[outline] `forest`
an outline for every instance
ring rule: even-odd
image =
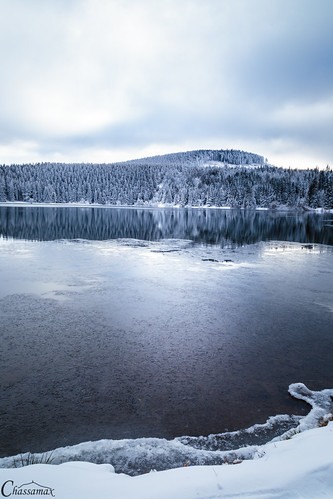
[[[79,202],[93,204],[149,206],[167,205],[184,206],[209,206],[251,209],[284,207],[310,209],[320,208],[333,209],[333,172],[328,165],[325,170],[313,169],[285,169],[272,166],[261,155],[235,150],[200,150],[159,156],[118,163],[104,164],[82,163],[39,163],[0,165],[0,202],[19,201],[42,203],[71,203]]]

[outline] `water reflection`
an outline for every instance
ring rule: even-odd
[[[319,243],[333,245],[332,224],[327,222],[328,215],[308,213],[281,213],[229,210],[183,209],[150,209],[102,208],[32,207],[0,207],[0,233],[1,237],[42,241],[48,241],[62,239],[75,239],[104,240],[122,238],[130,238],[154,241],[166,238],[190,239],[198,243],[238,246],[269,240],[291,241],[307,243]]]

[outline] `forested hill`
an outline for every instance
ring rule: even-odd
[[[134,164],[141,164],[143,163],[156,166],[171,165],[179,164],[183,165],[187,165],[208,166],[212,164],[216,164],[219,166],[238,165],[251,166],[255,165],[257,166],[265,164],[263,156],[238,150],[196,150],[186,152],[174,153],[163,155],[128,161],[127,163]]]
[[[161,204],[187,206],[226,206],[252,209],[258,207],[272,208],[282,206],[333,209],[333,173],[328,166],[325,171],[314,170],[295,170],[278,168],[268,165],[262,156],[237,150],[201,150],[153,157],[112,164],[76,164],[44,163],[0,166],[0,201],[20,201],[61,203],[74,202],[82,202],[117,205],[141,205],[152,206]]]

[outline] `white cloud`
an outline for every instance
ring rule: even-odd
[[[271,121],[277,124],[290,128],[303,129],[313,125],[322,127],[324,125],[325,127],[329,126],[331,131],[333,128],[333,97],[323,100],[306,103],[302,103],[293,102],[287,103],[281,108],[272,113]]]
[[[1,163],[5,164],[18,163],[33,163],[42,160],[38,151],[38,143],[30,141],[25,141],[15,140],[11,142],[4,144],[0,144],[0,153]]]

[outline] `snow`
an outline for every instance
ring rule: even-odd
[[[333,421],[326,426],[294,435],[291,439],[267,444],[258,450],[256,459],[233,465],[209,466],[191,466],[158,472],[151,472],[134,478],[124,474],[115,474],[112,465],[99,465],[83,462],[64,463],[58,466],[42,464],[32,465],[21,468],[0,471],[1,486],[6,482],[4,491],[9,497],[14,485],[18,487],[33,482],[45,487],[51,487],[54,497],[64,499],[78,498],[83,499],[101,498],[124,499],[160,499],[229,498],[233,497],[252,498],[313,498],[333,496]]]
[[[206,168],[232,168],[253,169],[263,167],[263,163],[242,164],[236,164],[228,163],[223,161],[211,160],[210,160],[205,162],[200,162],[199,160],[198,166],[200,166]],[[272,165],[267,165],[265,166],[269,166],[273,167]]]
[[[302,419],[299,426],[299,430],[303,431],[311,428],[318,423],[318,421],[324,420],[326,416],[332,412],[333,389],[329,389],[318,391],[311,391],[302,383],[294,383],[289,386],[289,393],[294,397],[298,399],[303,400],[312,406],[312,409],[306,417]]]

